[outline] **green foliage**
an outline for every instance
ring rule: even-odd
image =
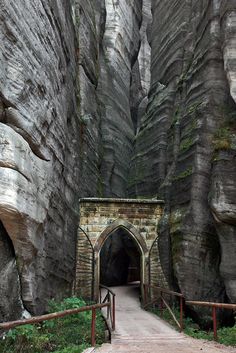
[[[184,152],[186,151],[193,146],[194,142],[192,138],[190,137],[188,138],[186,138],[181,142],[180,147],[180,152]]]
[[[213,144],[216,152],[222,150],[236,149],[235,143],[236,131],[236,112],[234,107],[225,105],[226,106],[223,106],[219,107],[219,114],[220,112],[222,122],[220,127],[219,128],[216,132],[213,140]]]
[[[35,325],[28,325],[20,326],[8,332],[4,340],[0,340],[0,353],[44,353],[48,352],[63,353],[80,353],[86,348],[90,346],[91,326],[91,311],[63,317],[54,320],[46,321],[41,324]],[[49,303],[49,312],[54,312],[63,311],[69,309],[74,309],[86,306],[86,302],[79,298],[74,297],[65,299],[61,303],[51,299]],[[97,344],[102,344],[104,341],[105,324],[100,311],[97,311],[96,330],[96,340]]]
[[[73,345],[73,344],[71,345],[66,347],[66,348],[54,351],[54,353],[82,353],[87,347],[88,349],[88,345],[84,344],[79,345],[81,346]]]
[[[174,114],[172,121],[172,127],[178,123],[179,123],[179,122],[181,118],[180,113],[180,109],[181,108],[177,107]]]
[[[189,107],[188,112],[189,114],[193,114],[193,113],[197,112],[198,108],[201,106],[201,102],[197,102],[193,104]]]
[[[220,328],[217,330],[218,340],[219,343],[236,347],[236,325],[233,327],[224,327]],[[214,335],[212,330],[208,331],[204,331],[194,326],[194,325],[193,321],[190,325],[186,326],[185,330],[184,330],[186,334],[192,337],[199,339],[214,340]]]
[[[188,168],[184,171],[182,172],[178,175],[173,178],[173,181],[176,181],[181,180],[189,176],[193,173],[193,169],[194,168],[190,167]]]
[[[188,127],[186,129],[186,133],[189,134],[193,134],[194,130],[196,130],[198,127],[198,122],[197,118],[192,118],[192,120],[190,124],[188,124]]]
[[[201,330],[200,328],[191,318],[187,317],[188,318],[184,318],[184,333],[190,336],[198,339],[213,340],[214,340],[214,335],[212,330],[206,331]],[[232,327],[224,327],[220,328],[217,330],[218,338],[219,343],[236,347],[236,325]],[[168,309],[164,309],[162,314],[162,318],[169,323],[174,327],[177,329],[177,326],[170,313]],[[178,321],[180,317],[179,309],[175,307],[173,311]],[[156,315],[160,316],[160,312],[159,310],[155,308],[150,310]]]
[[[215,135],[215,137],[213,141],[214,147],[216,151],[221,150],[226,150],[230,149],[231,145],[231,135],[230,128],[228,127],[222,127],[218,129]]]

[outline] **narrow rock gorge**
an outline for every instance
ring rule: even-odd
[[[165,200],[165,209],[158,232],[161,263],[170,287],[181,291],[187,299],[236,302],[236,51],[236,5],[234,0],[69,0],[23,0],[18,3],[12,0],[1,0],[0,15],[1,60],[0,78],[0,218],[1,296],[7,298],[12,292],[12,299],[0,306],[0,320],[13,319],[22,315],[25,310],[35,314],[45,311],[48,298],[65,296],[71,293],[75,271],[75,250],[80,197],[108,197],[159,198]]]

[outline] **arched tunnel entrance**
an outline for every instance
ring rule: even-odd
[[[158,280],[162,285],[162,270],[159,258],[158,247],[152,245],[157,239],[157,228],[159,220],[162,214],[163,205],[163,201],[155,200],[131,199],[85,198],[87,199],[80,199],[80,219],[78,231],[76,273],[74,288],[76,295],[90,300],[97,301],[100,293],[99,286],[101,284],[108,286],[121,286],[134,281],[140,282],[141,292],[141,298],[144,295],[143,284],[149,283],[153,284]]]
[[[142,255],[136,240],[133,238],[125,228],[120,227],[112,232],[108,237],[104,243],[101,249],[100,254],[100,284],[107,286],[120,286],[127,285],[133,283],[140,284],[141,278],[141,257]]]

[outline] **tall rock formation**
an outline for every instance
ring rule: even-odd
[[[131,84],[134,66],[139,54],[140,42],[140,29],[142,22],[142,1],[85,0],[55,1],[40,0],[36,2],[25,0],[18,5],[13,1],[2,0],[0,12],[1,58],[0,81],[0,134],[1,148],[0,217],[4,230],[1,235],[4,246],[0,248],[3,265],[12,264],[12,275],[15,279],[14,303],[9,303],[9,307],[17,318],[24,308],[33,313],[43,312],[48,298],[70,294],[74,275],[76,230],[78,222],[78,198],[84,196],[125,196],[135,133],[135,125],[132,119],[131,106]],[[1,293],[3,297],[8,295],[9,287],[6,282],[3,286]],[[1,277],[7,282],[6,270],[2,270]],[[142,68],[142,81],[146,79],[145,68]],[[1,310],[0,320],[7,317]]]
[[[97,89],[100,72],[100,60],[99,56],[100,48],[100,44],[102,40],[106,15],[104,0],[73,0],[72,7],[73,18],[76,35],[77,77],[77,87],[74,87],[74,92],[76,89],[77,101],[77,106],[79,113],[80,133],[77,137],[79,145],[79,194],[85,196],[95,196],[100,193],[101,185],[100,171],[102,147],[101,146],[101,104],[97,93]]]
[[[226,295],[229,301],[236,301],[236,278],[235,274],[236,258],[236,200],[235,196],[236,182],[236,147],[235,143],[236,119],[235,83],[236,77],[236,6],[234,1],[197,0],[191,1],[154,1],[152,3],[153,23],[151,37],[152,58],[151,67],[151,85],[147,109],[136,138],[134,164],[136,187],[131,192],[139,196],[164,197],[166,202],[165,213],[161,222],[159,247],[166,276],[171,284],[180,288],[186,298],[208,300],[224,301]]]
[[[35,1],[24,0],[20,2],[9,0],[2,0],[0,8],[0,32],[1,42],[0,59],[1,65],[0,76],[0,219],[6,231],[1,232],[1,242],[6,245],[0,247],[0,256],[5,265],[1,269],[1,279],[9,280],[8,284],[1,282],[1,297],[9,297],[9,283],[14,282],[13,292],[15,297],[19,291],[17,287],[18,277],[20,278],[20,298],[14,299],[14,303],[9,303],[9,308],[12,312],[11,318],[18,317],[22,307],[33,313],[42,312],[49,298],[69,294],[74,275],[75,242],[77,217],[76,212],[79,162],[78,153],[79,122],[77,117],[75,88],[76,84],[76,69],[74,39],[74,30],[71,18],[71,9],[68,1],[41,0]],[[12,275],[8,278],[2,273],[12,267]],[[0,310],[0,320],[9,317]]]
[[[79,75],[81,120],[84,120],[84,129],[82,158],[83,162],[84,183],[88,185],[85,193],[88,197],[96,195],[112,197],[121,197],[126,195],[127,182],[135,132],[134,124],[131,114],[131,84],[133,68],[139,54],[140,42],[140,29],[142,18],[142,10],[141,1],[131,1],[125,0],[115,2],[111,0],[92,1],[76,0],[75,5],[76,18],[79,18],[78,36],[79,40]]]

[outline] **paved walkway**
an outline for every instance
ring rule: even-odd
[[[111,344],[105,344],[101,347],[92,351],[95,353],[173,353],[177,352],[184,353],[193,353],[197,352],[214,353],[236,353],[236,348],[229,348],[213,342],[193,339],[176,331],[165,322],[156,316],[141,309],[139,301],[138,291],[137,287],[131,286],[125,287],[116,287],[111,289],[116,293],[116,330],[112,336]]]

